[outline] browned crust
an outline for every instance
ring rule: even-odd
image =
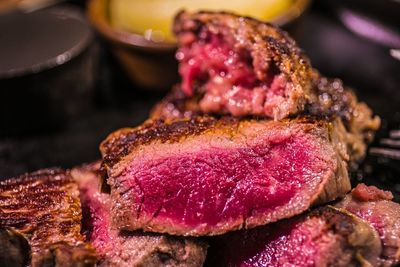
[[[339,126],[344,127],[342,133],[342,139],[345,141],[350,158],[350,162],[355,167],[365,156],[368,144],[373,140],[375,132],[380,126],[380,117],[374,116],[372,110],[364,103],[358,101],[354,93],[351,89],[345,87],[340,79],[329,79],[321,76],[315,71],[314,89],[317,100],[307,103],[305,109],[297,115],[302,116],[309,116],[314,117],[320,120],[334,121],[338,118],[341,122]],[[150,115],[150,119],[154,120],[158,119],[169,120],[176,118],[182,119],[184,118],[188,119],[194,116],[198,116],[202,114],[195,98],[186,98],[178,87],[174,87],[169,94],[154,107]]]
[[[103,156],[103,164],[107,167],[111,167],[128,154],[136,147],[142,145],[146,145],[156,140],[173,143],[178,141],[183,137],[187,137],[193,135],[197,135],[213,127],[218,124],[223,125],[224,121],[219,121],[207,116],[199,117],[187,118],[170,121],[168,120],[150,120],[135,128],[123,128],[112,133],[100,144],[100,150]],[[231,119],[226,121],[231,121],[232,125],[237,120]]]
[[[311,92],[312,84],[312,70],[310,62],[296,43],[288,34],[271,24],[248,17],[239,16],[235,14],[224,12],[219,12],[201,11],[196,13],[192,13],[181,11],[175,18],[173,26],[173,31],[178,37],[182,34],[190,32],[196,36],[201,29],[206,29],[212,33],[228,35],[233,37],[235,50],[247,50],[253,59],[253,63],[255,74],[259,80],[264,80],[272,66],[277,68],[284,76],[287,81],[293,85],[289,98],[291,108],[288,110],[274,110],[274,117],[280,119],[287,116],[287,112],[293,114],[303,109],[305,103],[315,96]]]
[[[191,136],[199,135],[205,132],[218,129],[224,131],[230,131],[235,130],[240,123],[246,121],[251,121],[251,119],[228,117],[217,118],[209,116],[193,116],[189,117],[178,118],[149,120],[140,126],[133,128],[122,128],[112,133],[101,143],[100,148],[103,158],[102,164],[107,168],[111,168],[123,158],[126,156],[138,146],[147,145],[154,141],[158,141],[162,143],[173,143],[178,142],[184,138]],[[293,122],[300,123],[310,123],[309,129],[311,130],[318,126],[325,125],[328,127],[328,123],[321,120],[315,120],[310,117],[304,117],[293,120]],[[289,119],[284,121],[288,123],[292,120]]]
[[[32,265],[36,266],[50,262],[59,262],[62,258],[79,262],[83,265],[93,265],[96,259],[94,251],[89,244],[85,242],[85,238],[81,233],[81,220],[82,218],[78,187],[68,172],[60,169],[46,169],[0,182],[0,228],[10,228],[27,237],[32,251],[31,259]]]

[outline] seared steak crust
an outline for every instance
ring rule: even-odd
[[[325,203],[345,194],[350,188],[347,172],[347,164],[348,156],[337,127],[332,123],[305,118],[278,122],[265,120],[260,121],[228,117],[220,119],[209,117],[194,117],[190,119],[148,122],[141,126],[131,129],[123,129],[113,133],[101,144],[101,149],[114,203],[112,209],[115,226],[126,230],[142,229],[148,231],[192,236],[221,234],[235,229],[255,227],[298,214],[309,208],[312,204]],[[292,187],[298,182],[298,187]]]
[[[182,139],[190,136],[199,134],[214,127],[222,126],[230,126],[234,127],[238,123],[237,119],[227,117],[221,120],[217,120],[206,116],[202,117],[198,116],[193,118],[185,118],[181,120],[177,120],[172,123],[167,123],[163,120],[159,120],[149,121],[135,128],[124,128],[110,134],[100,145],[100,150],[103,156],[103,163],[108,169],[111,168],[124,157],[128,155],[131,151],[139,146],[149,144],[155,141],[174,143],[172,142],[178,142]]]
[[[324,120],[333,121],[340,119],[340,124],[344,126],[343,139],[346,144],[350,159],[351,164],[356,165],[365,157],[367,146],[373,139],[375,132],[380,127],[380,121],[379,117],[373,115],[372,110],[364,103],[358,101],[353,91],[343,86],[343,83],[338,79],[330,79],[321,77],[316,73],[314,84],[317,91],[317,100],[306,104],[304,111],[299,113],[298,116],[310,116]],[[174,87],[170,93],[154,107],[150,115],[151,120],[163,119],[164,120],[172,120],[178,118],[189,118],[203,114],[195,98],[189,98],[184,95],[179,87]]]
[[[82,218],[78,187],[68,172],[58,169],[47,169],[0,182],[0,228],[6,229],[10,229],[26,237],[30,246],[31,252],[31,266],[90,266],[94,265],[96,257],[94,252],[90,245],[85,242],[85,237],[80,233],[81,229],[81,220]]]

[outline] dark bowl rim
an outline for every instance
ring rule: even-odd
[[[56,14],[62,13],[64,17],[75,19],[81,22],[83,26],[86,26],[88,30],[87,34],[73,46],[67,50],[57,55],[46,60],[30,66],[25,68],[21,68],[11,69],[6,71],[0,72],[0,79],[2,80],[18,78],[24,76],[35,74],[63,65],[70,61],[79,55],[85,48],[89,46],[93,37],[93,33],[87,21],[84,16],[79,9],[73,6],[69,5],[50,7],[47,11],[48,12]]]

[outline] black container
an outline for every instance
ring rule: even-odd
[[[69,121],[90,110],[92,105],[95,68],[96,48],[92,45],[93,35],[82,12],[78,9],[70,6],[59,6],[26,14],[15,12],[0,16],[0,136],[28,135],[39,132],[48,132],[59,128]]]

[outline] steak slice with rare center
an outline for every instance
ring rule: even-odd
[[[344,200],[338,203],[337,207],[345,209],[368,222],[376,229],[382,241],[383,252],[380,256],[381,266],[393,266],[400,263],[400,204],[392,201],[393,197],[391,192],[380,190],[373,186],[367,186],[363,184],[359,184],[352,190],[351,194],[347,195]]]
[[[326,206],[299,216],[272,224],[245,231],[239,231],[215,238],[210,244],[209,255],[206,265],[215,266],[258,266],[334,266],[338,267],[357,266],[375,266],[385,267],[394,266],[400,262],[400,204],[391,201],[393,194],[377,189],[376,187],[359,184],[352,192],[334,206]]]
[[[378,234],[369,224],[353,215],[330,206],[326,206],[303,215],[269,225],[260,227],[246,231],[235,232],[216,238],[210,248],[210,256],[205,266],[256,267],[271,266],[269,267],[292,266],[313,267],[317,266],[336,267],[361,266],[378,266],[378,259],[382,249]]]
[[[251,228],[294,216],[308,209],[311,205],[333,200],[349,191],[350,187],[347,171],[347,154],[338,132],[341,128],[324,121],[300,120],[272,121],[240,120],[233,118],[216,119],[209,117],[196,117],[189,120],[178,120],[170,122],[157,121],[146,123],[140,127],[122,129],[111,134],[101,145],[104,166],[108,174],[108,182],[111,187],[113,224],[120,229],[148,231],[190,236],[215,235],[242,228]]]
[[[151,114],[151,118],[171,118],[192,116],[194,114],[202,114],[267,117],[277,120],[289,117],[309,115],[330,120],[340,118],[347,130],[346,139],[352,163],[358,163],[365,155],[367,144],[372,141],[375,131],[379,128],[380,120],[365,103],[359,102],[352,90],[344,86],[341,80],[325,78],[312,68],[307,58],[292,38],[283,31],[269,24],[250,18],[222,12],[199,12],[195,13],[181,12],[175,17],[174,30],[178,40],[178,51],[176,55],[179,62],[179,70],[182,80],[165,99],[156,106]]]
[[[30,266],[94,266],[96,259],[96,255],[91,245],[86,242],[85,238],[81,233],[81,221],[82,217],[78,186],[67,171],[56,169],[46,169],[0,182],[0,230],[2,238],[0,248],[12,252],[7,256],[0,252],[1,257],[9,257],[23,255],[30,252]],[[18,266],[17,261],[25,264],[22,258],[18,260],[6,258],[0,260],[0,262],[13,262]],[[26,248],[24,238],[31,248]],[[1,248],[5,245],[9,247]]]
[[[191,14],[186,12],[181,12],[176,17],[174,23],[174,31],[177,37],[179,49],[176,56],[179,61],[179,72],[182,78],[181,89],[187,96],[200,95],[199,106],[204,113],[228,113],[235,116],[250,115],[261,115],[277,119],[282,119],[303,109],[306,102],[310,100],[312,87],[312,69],[308,60],[297,46],[293,39],[284,32],[270,24],[246,17],[242,17],[227,13],[200,12]]]
[[[121,232],[111,228],[111,219],[110,210],[111,202],[110,195],[100,192],[99,162],[93,164],[73,169],[71,173],[74,178],[78,181],[81,193],[81,197],[84,214],[84,227],[87,232],[87,236],[99,255],[100,259],[97,266],[114,266],[118,267],[149,266],[202,266],[206,256],[207,246],[205,242],[191,238],[174,237],[172,236],[139,232]]]
[[[252,115],[269,117],[277,120],[285,118],[291,115],[308,113],[312,115],[327,116],[337,115],[346,120],[359,116],[358,108],[354,109],[353,93],[344,87],[339,79],[326,79],[313,69],[308,59],[290,36],[285,32],[267,23],[250,18],[223,12],[202,12],[194,13],[182,12],[177,15],[174,22],[174,31],[178,40],[178,50],[176,56],[179,61],[179,70],[182,80],[178,88],[186,97],[197,103],[198,109],[204,113],[229,114],[235,116]],[[370,117],[369,120],[373,121],[377,129],[379,125],[379,119]]]

